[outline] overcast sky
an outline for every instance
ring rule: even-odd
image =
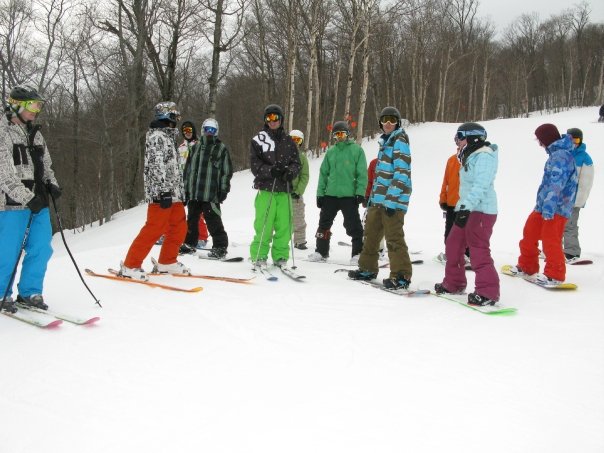
[[[507,26],[515,19],[522,14],[527,13],[537,12],[541,20],[544,20],[555,14],[559,14],[563,11],[572,7],[580,2],[576,2],[565,0],[479,0],[479,6],[478,10],[479,16],[483,17],[490,16],[492,21],[496,26],[499,36]],[[592,0],[587,2],[591,9],[590,22],[604,22],[604,0]]]

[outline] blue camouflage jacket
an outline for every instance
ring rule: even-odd
[[[554,142],[545,148],[546,151],[549,156],[545,164],[543,178],[538,190],[535,211],[539,212],[545,220],[550,220],[557,214],[567,218],[571,216],[576,196],[578,180],[574,157],[572,153],[573,147],[572,141],[570,135],[563,135],[560,139]]]

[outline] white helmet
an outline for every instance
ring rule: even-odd
[[[202,130],[206,135],[206,127],[208,128],[212,128],[216,131],[212,134],[208,134],[211,135],[218,135],[219,127],[219,125],[217,121],[213,118],[208,118],[203,122],[202,126]]]
[[[289,134],[292,138],[295,137],[300,138],[301,140],[300,145],[304,140],[304,133],[299,130],[291,130]]]

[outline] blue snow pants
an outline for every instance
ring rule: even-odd
[[[24,297],[43,293],[43,282],[49,260],[52,254],[51,242],[52,238],[52,230],[48,208],[44,208],[38,214],[34,214],[28,238],[24,250],[20,276],[15,278],[18,282],[18,293]],[[27,210],[0,211],[0,300],[4,296],[22,244],[31,211]],[[7,296],[12,296],[12,286],[8,291]]]

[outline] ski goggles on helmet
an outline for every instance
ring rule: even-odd
[[[458,130],[456,133],[455,138],[460,141],[465,139],[469,136],[477,136],[486,138],[487,135],[485,130],[474,130],[464,131]]]
[[[216,135],[217,131],[217,128],[210,126],[205,126],[203,129],[205,134],[208,135]]]
[[[302,137],[295,136],[291,136],[292,140],[298,145],[302,144],[303,140]]]
[[[8,102],[17,105],[22,108],[32,113],[38,113],[43,109],[44,102],[40,100],[33,100],[23,101],[15,100],[9,97]]]
[[[342,139],[347,137],[348,136],[348,132],[344,131],[337,131],[333,133],[333,136],[337,138],[338,139]]]
[[[392,115],[385,115],[380,118],[380,123],[383,125],[387,123],[389,123],[395,125],[398,123],[398,119],[396,116]]]
[[[182,130],[183,134],[192,134],[193,132],[193,128],[189,126],[185,126],[187,127],[183,127]]]
[[[276,113],[268,113],[267,115],[266,113],[265,120],[267,122],[276,122],[280,120],[280,115]]]

